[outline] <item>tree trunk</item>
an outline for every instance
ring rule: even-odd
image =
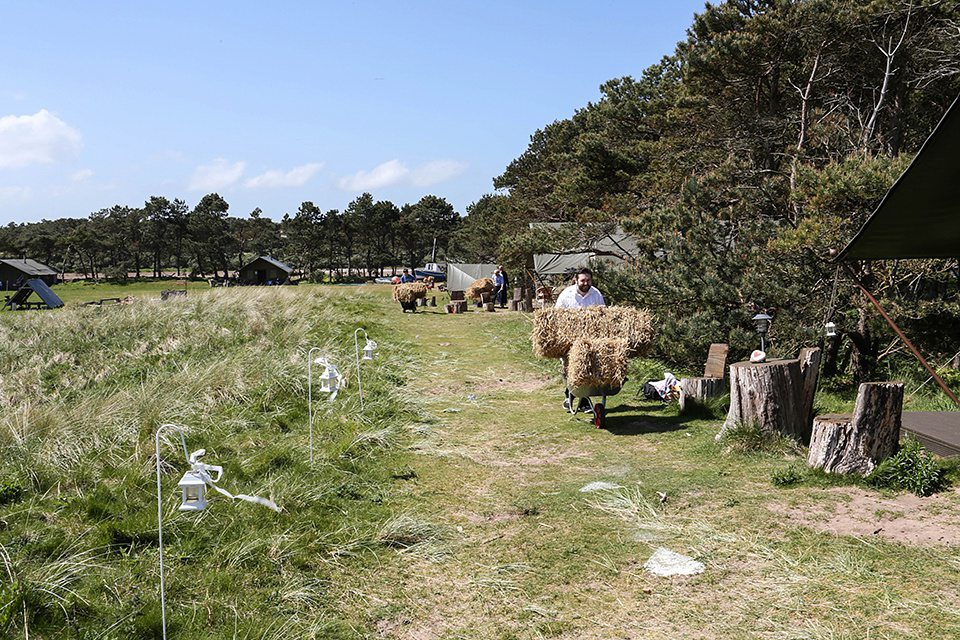
[[[780,359],[761,363],[740,362],[730,365],[730,408],[721,433],[731,428],[738,423],[757,423],[763,432],[783,434],[805,443],[804,434],[809,435],[809,426],[805,427],[803,421],[804,414],[802,401],[804,382],[799,359]]]
[[[860,384],[853,414],[842,415],[832,414],[817,417],[814,423],[808,458],[808,465],[833,473],[852,473],[869,474],[879,462],[895,452],[899,441],[903,395],[903,383],[880,382]]]
[[[681,410],[685,409],[688,402],[693,401],[703,403],[707,398],[719,396],[723,393],[725,382],[723,378],[709,377],[700,377],[698,378],[684,378],[679,380],[678,384],[680,391],[679,406]]]
[[[814,416],[813,411],[814,400],[818,384],[822,351],[818,348],[807,347],[800,350],[799,358],[803,380],[803,384],[801,400],[801,406],[803,410],[803,424],[805,431],[803,435],[803,441],[809,442],[811,429]]]

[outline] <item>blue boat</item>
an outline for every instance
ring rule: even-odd
[[[440,264],[432,262],[428,262],[423,268],[414,270],[414,275],[419,279],[423,279],[427,277],[432,277],[436,281],[446,281],[446,274]]]

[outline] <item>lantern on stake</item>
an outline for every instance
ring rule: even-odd
[[[157,474],[157,499],[161,605],[163,638],[166,640],[165,591],[165,581],[163,543],[160,444],[160,432],[167,427],[172,427],[179,432],[185,458],[190,467],[178,484],[181,491],[181,500],[180,511],[202,511],[207,507],[206,492],[207,486],[232,499],[239,499],[264,505],[279,512],[277,505],[271,500],[257,496],[253,496],[242,494],[234,495],[214,485],[222,477],[222,467],[203,463],[198,460],[205,452],[204,448],[188,454],[183,430],[175,424],[162,424],[155,434],[155,451]],[[216,472],[216,480],[210,476],[209,471]]]
[[[826,337],[835,337],[837,334],[836,327],[835,323],[831,322],[827,322],[825,325],[825,333]]]
[[[771,323],[772,317],[764,313],[759,313],[752,318],[752,320],[755,324],[756,329],[761,338],[761,351],[765,351],[765,336],[769,329]]]
[[[364,407],[362,392],[362,384],[360,374],[360,365],[361,361],[359,343],[359,333],[362,332],[366,341],[362,353],[362,361],[370,361],[374,360],[374,353],[377,346],[376,342],[372,341],[369,337],[364,328],[359,328],[354,331],[355,343],[355,352],[357,368],[358,388],[361,406],[362,411]]]

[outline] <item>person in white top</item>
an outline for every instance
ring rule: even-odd
[[[564,289],[558,297],[555,307],[560,308],[569,308],[599,306],[605,306],[605,302],[603,296],[596,288],[592,286],[592,271],[585,267],[579,270],[574,284]]]

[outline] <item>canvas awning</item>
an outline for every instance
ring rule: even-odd
[[[492,278],[497,267],[497,264],[461,264],[447,263],[446,275],[447,277],[447,289],[450,291],[464,291],[476,280],[484,278]]]
[[[534,255],[534,269],[538,275],[563,275],[575,273],[578,269],[587,265],[591,259],[601,259],[613,264],[623,263],[623,258],[635,258],[638,251],[636,241],[629,235],[618,228],[611,232],[602,234],[590,242],[588,246],[578,247],[572,252],[538,254]],[[568,223],[531,223],[530,227],[560,227]]]
[[[950,107],[910,165],[889,190],[877,208],[855,236],[837,256],[838,260],[931,258],[960,258],[960,165],[957,161],[960,151],[960,108],[957,99]]]

